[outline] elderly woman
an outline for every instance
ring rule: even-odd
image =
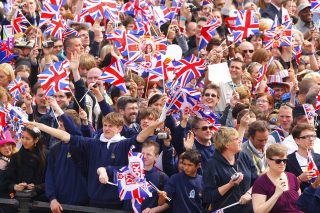
[[[311,167],[308,170],[308,162],[312,159],[315,164],[317,168],[320,168],[320,155],[312,151],[317,136],[313,125],[305,124],[300,124],[298,123],[293,129],[291,133],[293,138],[298,146],[298,150],[292,154],[288,155],[288,162],[286,166],[286,171],[295,174],[298,179],[300,183],[300,187],[302,191],[309,185],[312,178],[314,178],[314,172]]]
[[[296,205],[296,201],[297,201],[301,193],[298,180],[294,174],[289,173],[285,172],[286,163],[288,162],[287,155],[287,149],[285,146],[278,144],[274,144],[269,146],[266,152],[267,162],[269,167],[268,171],[257,179],[253,186],[252,191],[252,201],[254,212],[258,213],[263,212],[279,212],[283,213],[288,212],[300,212]]]
[[[15,79],[14,71],[11,65],[7,63],[2,63],[4,64],[0,64],[0,86],[4,86],[2,87],[7,88],[8,84],[13,80]]]
[[[5,139],[0,140],[0,193],[1,197],[7,197],[9,194],[6,189],[4,182],[4,174],[11,157],[14,153],[15,152],[16,142],[13,140],[9,131],[6,131],[5,134]]]
[[[238,133],[234,128],[221,127],[221,129],[216,133],[214,141],[215,141],[215,151],[212,158],[208,161],[204,171],[203,179],[204,183],[204,191],[203,195],[205,203],[210,203],[213,209],[214,210],[219,209],[239,201],[241,205],[237,205],[224,210],[225,213],[232,212],[252,212],[252,207],[250,203],[251,197],[251,187],[257,177],[257,172],[254,164],[251,158],[241,151],[241,142],[238,137]]]

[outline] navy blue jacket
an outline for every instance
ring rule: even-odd
[[[320,209],[320,187],[316,188],[318,189],[313,189],[310,185],[309,187],[307,187],[301,195],[296,203],[299,209],[306,213],[318,213]]]
[[[112,183],[114,180],[114,169],[129,165],[128,164],[128,153],[132,144],[139,148],[140,144],[136,142],[136,137],[134,137],[110,144],[109,149],[107,147],[108,143],[102,142],[98,139],[81,137],[82,136],[71,135],[70,141],[71,145],[78,147],[81,149],[89,161],[88,170],[88,194],[90,198],[90,204],[105,205],[120,204],[118,193],[118,187],[107,184],[101,184],[98,179],[97,170],[100,167],[106,167],[109,179]]]
[[[154,167],[149,171],[145,171],[145,174],[146,180],[151,182],[156,186],[162,191],[164,190],[164,186],[165,186],[169,179],[167,175],[164,173],[159,171]],[[142,205],[141,210],[143,210],[147,208],[152,208],[158,206],[158,195],[156,191],[155,190],[152,194],[152,197],[147,198],[143,201]],[[163,182],[160,185],[160,178],[162,178],[161,182]]]
[[[219,209],[226,206],[239,201],[240,197],[248,191],[258,176],[255,166],[252,159],[245,153],[241,152],[235,155],[236,161],[235,165],[231,165],[222,155],[219,150],[215,150],[213,157],[208,161],[206,166],[204,170],[203,178],[204,184],[204,202],[212,204],[214,210]],[[232,168],[232,167],[237,171],[243,173],[244,177],[239,185],[229,190],[225,195],[221,196],[218,190],[219,187],[225,185],[230,181],[230,177],[235,173]],[[246,212],[246,208],[252,208],[252,206],[244,205],[237,205],[237,206],[226,209],[225,212]]]
[[[202,180],[202,176],[197,174],[196,178],[188,176],[183,172],[174,175],[170,177],[169,182],[166,184],[165,189],[169,198],[172,198],[170,203],[172,207],[172,212],[198,213],[202,213],[203,211],[202,204],[202,200],[201,200],[203,188]]]
[[[210,158],[212,158],[212,157],[214,153],[214,147],[213,143],[209,146],[205,146],[200,143],[195,139],[194,144],[194,148],[195,146],[196,150],[200,152],[202,161],[201,162],[201,167],[200,174],[202,174]]]
[[[89,199],[87,193],[87,183],[86,178],[81,172],[81,171],[77,166],[71,156],[70,149],[70,144],[65,144],[61,142],[57,144],[50,150],[48,157],[48,167],[46,171],[45,183],[46,195],[49,200],[57,199],[61,203],[65,204],[82,205],[87,204]]]
[[[174,154],[174,149],[171,144],[169,147],[163,146],[163,151],[162,160],[163,170],[167,175],[171,177],[174,174],[178,173],[178,159],[177,154],[175,157]]]

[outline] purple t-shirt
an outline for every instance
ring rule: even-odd
[[[286,173],[288,180],[289,188],[288,190],[283,192],[283,193],[278,199],[274,206],[271,210],[270,213],[289,212],[302,212],[297,208],[296,203],[299,197],[298,191],[300,187],[296,177],[294,174],[286,172]],[[256,180],[253,186],[252,193],[265,195],[267,196],[267,201],[274,194],[275,190],[276,187],[266,174],[263,174]]]

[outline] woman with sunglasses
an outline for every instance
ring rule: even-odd
[[[220,97],[220,87],[214,84],[209,84],[203,89],[201,97],[201,101],[210,108],[211,111],[215,112],[215,109],[218,103],[219,103]]]
[[[293,173],[297,177],[300,182],[300,187],[302,192],[307,186],[310,186],[310,182],[316,175],[316,174],[312,167],[308,167],[310,162],[315,162],[316,168],[320,168],[320,155],[313,152],[313,147],[317,136],[316,135],[314,126],[307,124],[297,124],[293,129],[291,133],[295,141],[298,146],[298,150],[292,154],[288,155],[288,162],[286,166],[286,171]]]
[[[204,186],[203,198],[205,203],[210,203],[212,208],[211,210],[216,210],[222,208],[239,201],[241,205],[236,205],[224,210],[225,213],[232,212],[246,213],[247,212],[253,212],[251,202],[251,187],[258,176],[256,168],[252,160],[248,155],[241,151],[241,143],[238,132],[233,128],[225,127],[221,127],[215,135],[214,138],[215,146],[215,150],[212,157],[208,162],[204,170],[203,178]]]
[[[286,172],[285,171],[286,164],[288,160],[287,157],[287,149],[285,146],[278,144],[273,144],[268,147],[266,152],[266,156],[269,169],[266,173],[260,176],[255,182],[252,189],[252,201],[254,212],[258,213],[261,212],[279,212],[283,213],[288,212],[302,212],[297,208],[296,203],[301,193],[298,180],[294,174]]]

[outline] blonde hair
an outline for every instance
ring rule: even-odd
[[[247,87],[245,86],[240,86],[236,88],[236,92],[238,92],[240,97],[240,100],[242,100],[246,98],[251,99],[251,93]]]
[[[119,127],[124,125],[124,120],[123,115],[119,114],[121,113],[112,112],[108,114],[104,117],[103,117],[102,121],[103,123],[107,122],[108,123]]]
[[[320,74],[316,72],[310,72],[312,73],[308,73],[302,78],[305,79],[312,79],[316,81],[317,82],[319,82],[320,80]]]
[[[227,127],[222,127],[215,133],[214,137],[214,141],[215,149],[216,149],[222,153],[222,152],[226,150],[226,145],[230,143],[232,139],[231,137],[233,136],[237,136],[238,134],[237,130],[233,128]]]
[[[13,69],[11,65],[7,63],[3,63],[1,64],[0,65],[0,70],[4,72],[6,75],[10,77],[10,81],[14,80],[15,78],[14,70]]]
[[[90,55],[92,54],[85,53],[83,55],[82,53],[79,59],[79,68],[84,68],[88,70],[90,70],[92,68],[96,67],[96,62],[94,56]]]

